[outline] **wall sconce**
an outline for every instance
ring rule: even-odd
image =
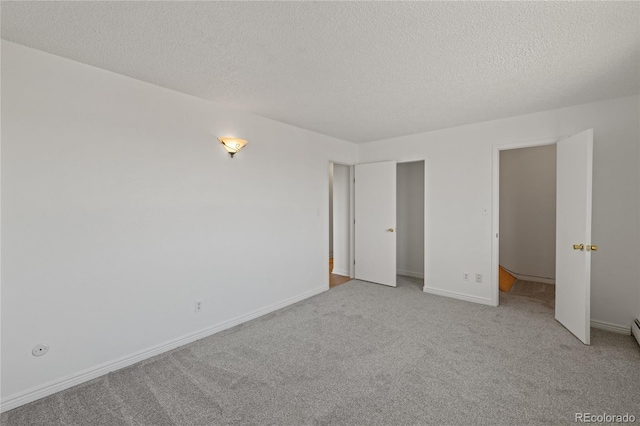
[[[222,137],[218,139],[232,158],[238,152],[247,144],[246,140],[235,138]]]

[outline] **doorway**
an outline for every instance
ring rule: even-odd
[[[332,288],[350,281],[353,276],[352,256],[353,206],[353,166],[330,162],[329,169],[329,287]]]
[[[556,228],[556,180],[557,166],[556,162],[557,150],[556,144],[503,150],[499,154],[499,270],[500,304],[520,298],[546,305],[551,316],[555,308]]]
[[[397,163],[396,186],[396,219],[397,228],[396,232],[397,244],[396,254],[397,280],[398,287],[408,287],[422,292],[424,285],[424,254],[425,240],[424,236],[425,222],[425,160],[409,162]]]
[[[590,300],[591,278],[591,255],[599,249],[591,240],[593,171],[593,155],[594,133],[592,128],[579,133],[558,139],[548,139],[503,145],[494,145],[493,166],[492,260],[493,278],[492,304],[497,307],[500,303],[499,286],[500,234],[500,160],[501,152],[506,150],[551,145],[556,146],[555,266],[555,319],[576,337],[586,345],[590,345]],[[526,240],[518,244],[529,244]]]
[[[417,160],[400,163],[389,161],[359,164],[355,168],[355,279],[396,288],[400,279],[404,284],[413,285],[422,291],[424,275],[424,240],[425,160]]]

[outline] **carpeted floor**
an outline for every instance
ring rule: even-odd
[[[399,277],[399,288],[391,288],[354,280],[280,311],[3,414],[2,425],[227,425],[231,424],[284,425],[553,424],[573,424],[575,412],[633,414],[640,420],[640,349],[632,337],[592,329],[592,346],[586,347],[554,320],[553,310],[538,300],[503,292],[500,307],[495,308],[422,293],[420,280]]]
[[[511,295],[517,295],[527,297],[527,298],[534,299],[545,304],[545,305],[553,310],[555,309],[555,285],[537,282],[521,280],[516,280],[508,293]],[[506,293],[500,292],[501,299]]]

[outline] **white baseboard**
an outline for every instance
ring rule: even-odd
[[[632,333],[640,346],[640,328],[634,321],[632,324],[631,329]]]
[[[553,278],[545,278],[534,276],[530,276],[517,273],[509,272],[514,275],[514,277],[520,280],[527,281],[549,284],[554,284],[555,286],[555,279]]]
[[[326,285],[279,302],[223,322],[137,352],[61,378],[2,399],[0,403],[0,412],[4,412],[55,393],[96,378],[176,348],[220,332],[290,305],[328,290],[328,285]]]
[[[424,286],[423,288],[423,292],[453,298],[470,302],[482,304],[492,306],[494,306],[491,299],[482,298],[465,294],[447,291]]]
[[[625,326],[619,325],[597,320],[591,320],[589,325],[593,328],[604,330],[620,334],[631,335],[631,329],[629,326]]]
[[[424,274],[422,273],[404,270],[399,270],[398,268],[397,273],[397,275],[412,277],[417,278],[424,279]]]
[[[332,273],[337,275],[349,277],[350,275],[349,271],[346,271],[334,268],[332,271]]]

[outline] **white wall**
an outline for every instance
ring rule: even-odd
[[[493,269],[491,265],[492,243],[492,169],[493,145],[571,135],[589,128],[594,128],[593,242],[601,248],[592,257],[592,319],[629,327],[631,319],[638,311],[640,272],[639,230],[640,196],[638,173],[640,129],[638,95],[583,105],[368,143],[359,146],[359,163],[389,160],[406,161],[425,158],[426,209],[425,284],[428,290],[486,303],[491,302]],[[464,270],[483,274],[483,283],[466,282],[461,279]],[[483,206],[489,210],[487,215],[482,214]]]
[[[500,265],[517,274],[519,278],[551,282],[555,281],[556,221],[556,144],[542,146],[500,151],[500,225],[499,229],[500,249],[499,259]]]
[[[334,164],[333,177],[333,216],[334,266],[333,273],[344,276],[349,276],[350,267],[349,263],[350,255],[350,223],[349,219],[350,199],[350,185],[349,178],[350,168],[344,165]]]
[[[329,159],[353,163],[357,158],[357,145],[226,108],[202,100],[4,41],[2,43],[2,393],[3,404],[22,393],[97,366],[191,334],[248,315],[260,313],[328,289],[328,201],[327,166]],[[250,143],[232,160],[215,138],[225,135],[246,138]],[[50,344],[49,353],[38,359],[29,352],[38,343]],[[194,300],[202,300],[203,312],[194,314]]]
[[[397,163],[397,177],[396,181],[397,189],[397,274],[423,278],[424,274],[424,160],[419,162]]]

